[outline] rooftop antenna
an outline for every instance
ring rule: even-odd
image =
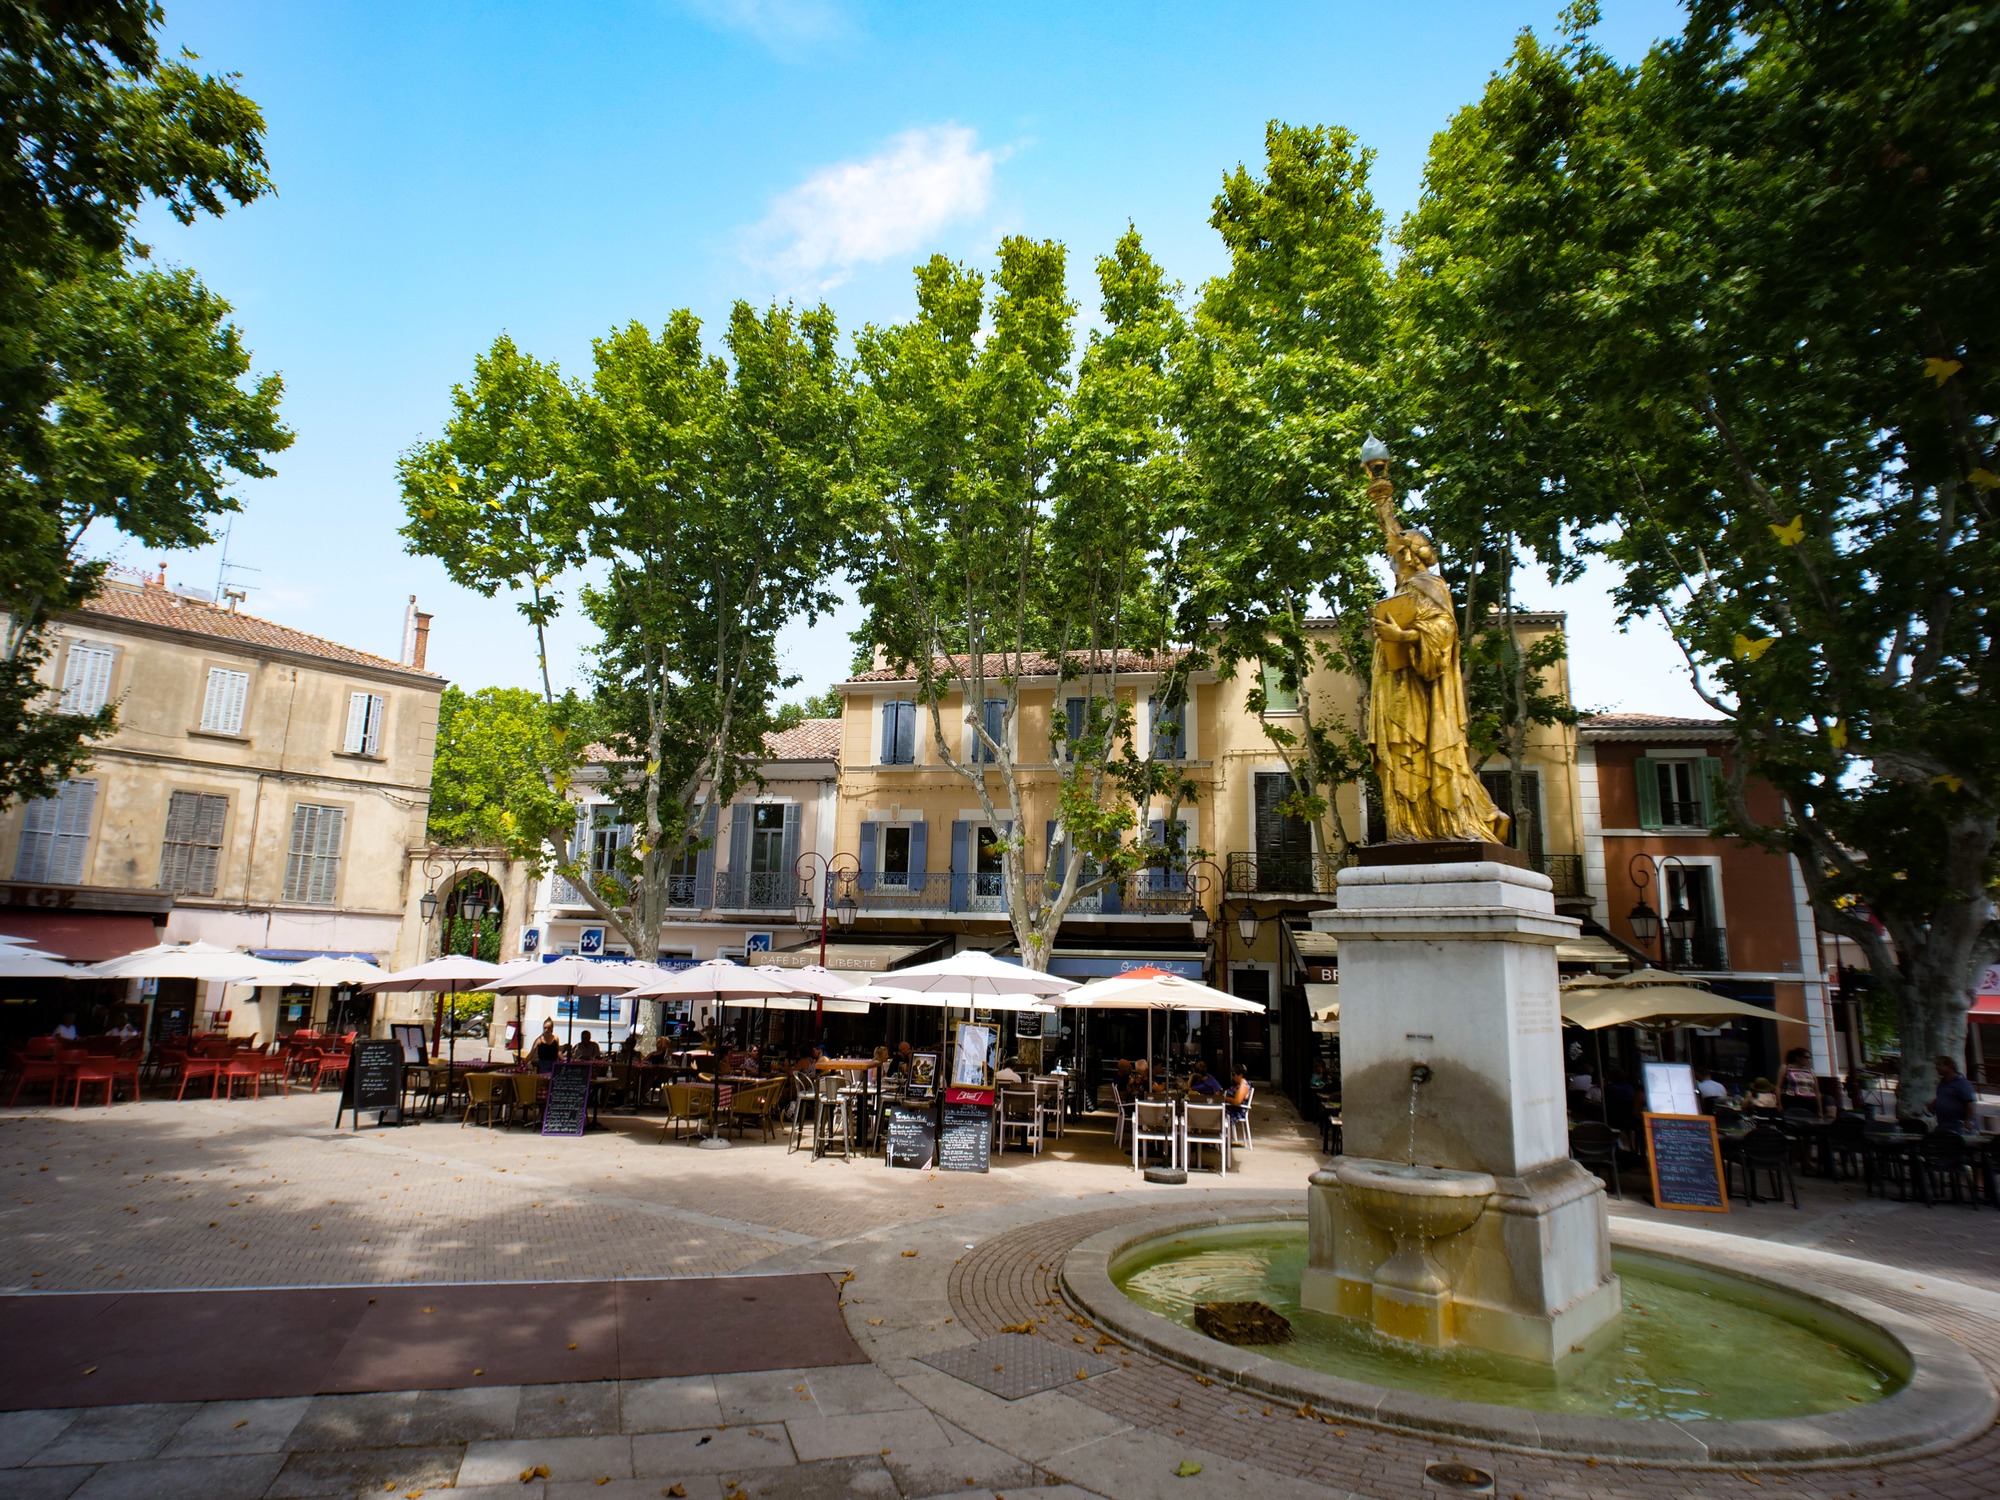
[[[214,596],[218,603],[225,603],[232,598],[238,603],[247,598],[247,589],[226,589],[229,572],[263,571],[252,566],[229,562],[229,550],[233,529],[233,513],[226,523],[224,536],[222,540],[217,579]]]

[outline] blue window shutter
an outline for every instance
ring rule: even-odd
[[[951,886],[951,910],[965,910],[969,904],[972,872],[972,860],[970,848],[970,822],[956,819],[952,825],[951,862],[950,866]]]
[[[911,825],[909,849],[909,878],[913,892],[921,892],[923,882],[927,874],[927,824],[920,821]]]
[[[1068,737],[1063,758],[1072,761],[1076,753],[1075,746],[1084,733],[1087,710],[1086,700],[1073,697],[1065,700],[1064,711]]]
[[[750,865],[749,849],[754,820],[754,804],[739,804],[731,807],[731,829],[729,853],[729,877],[733,892],[742,887]]]
[[[1054,886],[1060,884],[1065,874],[1067,848],[1066,843],[1057,843],[1058,820],[1049,820],[1046,825],[1045,846],[1045,868],[1049,885]]]
[[[713,906],[713,889],[715,869],[715,841],[719,820],[719,808],[711,803],[703,808],[699,826],[701,836],[706,842],[706,846],[698,852],[696,868],[696,887],[694,903],[699,909]]]
[[[1634,761],[1639,823],[1641,829],[1656,830],[1662,827],[1657,762],[1648,757],[1641,756]]]
[[[859,832],[859,861],[860,871],[857,884],[862,892],[874,890],[878,865],[878,824],[871,822],[862,822]]]
[[[1166,889],[1170,872],[1164,865],[1150,867],[1148,871],[1149,879],[1148,884],[1150,889],[1157,892]],[[1165,843],[1166,823],[1164,819],[1152,819],[1149,824],[1149,839],[1156,848],[1163,848]]]
[[[1114,915],[1122,913],[1122,881],[1113,881],[1102,889],[1099,896],[1100,905],[1099,910],[1101,914]]]

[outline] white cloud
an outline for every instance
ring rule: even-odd
[[[684,0],[691,13],[718,28],[743,32],[776,51],[787,52],[805,45],[831,40],[843,34],[849,26],[842,7],[833,0]]]
[[[991,200],[993,172],[1000,153],[979,148],[977,132],[963,126],[941,125],[904,131],[871,156],[822,168],[774,200],[766,218],[748,232],[750,258],[790,280],[825,289],[838,284],[856,267],[922,249],[947,225],[982,214]]]

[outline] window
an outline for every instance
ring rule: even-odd
[[[912,701],[898,700],[883,703],[883,716],[881,760],[883,764],[906,765],[915,764],[916,720],[916,704]]]
[[[1685,865],[1675,862],[1663,866],[1665,907],[1660,916],[1684,908],[1693,919],[1692,930],[1685,939],[1675,940],[1669,931],[1664,934],[1669,959],[1675,967],[1703,970],[1728,969],[1726,937],[1719,920],[1711,867],[1700,865]]]
[[[199,727],[203,732],[236,735],[241,734],[249,679],[247,673],[220,668],[210,668]]]
[[[1673,758],[1641,756],[1635,763],[1640,824],[1645,829],[1708,829],[1712,824],[1716,801],[1712,790],[1721,773],[1721,762],[1718,758],[1689,756]]]
[[[1296,688],[1287,688],[1284,684],[1281,668],[1266,664],[1262,672],[1262,684],[1265,696],[1265,714],[1287,714],[1299,712],[1299,700]]]
[[[73,643],[67,652],[60,709],[65,714],[88,715],[98,713],[108,702],[115,649],[108,646]]]
[[[596,876],[616,876],[619,872],[619,852],[632,841],[633,824],[621,821],[618,809],[611,805],[599,805],[593,810],[589,847],[589,869]]]
[[[1077,745],[1086,731],[1087,719],[1087,700],[1080,697],[1071,697],[1064,700],[1063,707],[1065,738],[1058,756],[1060,760],[1073,761],[1077,753]]]
[[[1524,769],[1522,773],[1522,808],[1517,811],[1510,803],[1510,772],[1505,769],[1479,771],[1481,783],[1497,809],[1511,819],[1508,844],[1527,855],[1531,867],[1537,870],[1546,869],[1545,846],[1540,815],[1541,802],[1538,770]]]
[[[1290,805],[1298,789],[1288,772],[1259,772],[1254,779],[1255,849],[1255,889],[1262,891],[1306,892],[1315,890],[1311,827]]]
[[[178,894],[209,896],[215,894],[228,801],[225,796],[176,791],[170,795],[158,884],[160,889]]]
[[[301,803],[294,810],[283,890],[284,901],[329,906],[336,902],[339,868],[343,844],[345,812],[342,808]]]
[[[1151,721],[1153,758],[1163,760],[1181,760],[1187,757],[1185,716],[1187,707],[1185,701],[1168,707],[1160,696],[1154,695],[1149,700],[1149,717]]]
[[[907,889],[910,882],[911,858],[911,828],[906,825],[884,825],[880,832],[880,885]]]
[[[1002,838],[997,829],[982,825],[975,830],[975,893],[981,896],[998,898],[1002,893]]]
[[[82,883],[97,782],[93,779],[73,779],[65,782],[53,797],[34,799],[25,804],[22,832],[13,878],[21,882],[72,885]]]
[[[698,906],[697,890],[704,852],[690,846],[706,836],[706,804],[696,806],[689,838],[669,867],[667,873],[667,903],[672,908],[692,908]]]
[[[1006,743],[1005,727],[1006,723],[1007,700],[1003,698],[990,698],[983,701],[983,724],[986,736],[996,743],[1004,747]],[[991,763],[998,758],[984,738],[974,735],[971,758],[975,763]]]
[[[785,805],[781,804],[759,804],[754,807],[750,852],[750,871],[755,874],[777,873],[784,868]]]
[[[381,735],[386,701],[381,695],[362,692],[351,693],[345,743],[347,753],[375,756],[380,754]]]

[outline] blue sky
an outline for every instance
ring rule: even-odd
[[[1130,222],[1190,290],[1222,268],[1208,209],[1223,172],[1260,159],[1265,121],[1345,124],[1377,150],[1376,195],[1392,220],[1414,205],[1429,137],[1479,91],[1522,27],[1551,28],[1556,1],[1378,4],[896,6],[840,0],[642,0],[565,6],[426,0],[419,4],[168,0],[166,40],[241,78],[265,112],[276,196],[187,230],[154,216],[145,229],[161,260],[191,266],[234,304],[258,368],[285,375],[285,418],[299,435],[273,479],[246,485],[230,552],[251,611],[393,657],[409,593],[436,614],[430,664],[469,687],[531,682],[532,641],[509,604],[455,589],[436,564],[401,551],[396,456],[440,428],[452,385],[499,332],[581,374],[594,336],[633,318],[655,325],[683,305],[716,326],[734,299],[827,298],[845,329],[910,313],[910,267],[935,250],[982,262],[1003,233],[1056,237],[1068,244],[1079,300],[1090,301],[1089,265]],[[1661,631],[1615,635],[1601,578],[1527,598],[1571,610],[1577,701],[1591,707],[1698,712]],[[785,654],[805,693],[844,675],[851,619],[788,633]],[[1664,0],[1608,0],[1599,42],[1630,60],[1680,19]],[[172,580],[212,588],[214,548],[168,559]],[[555,666],[573,677],[584,630],[559,626]]]

